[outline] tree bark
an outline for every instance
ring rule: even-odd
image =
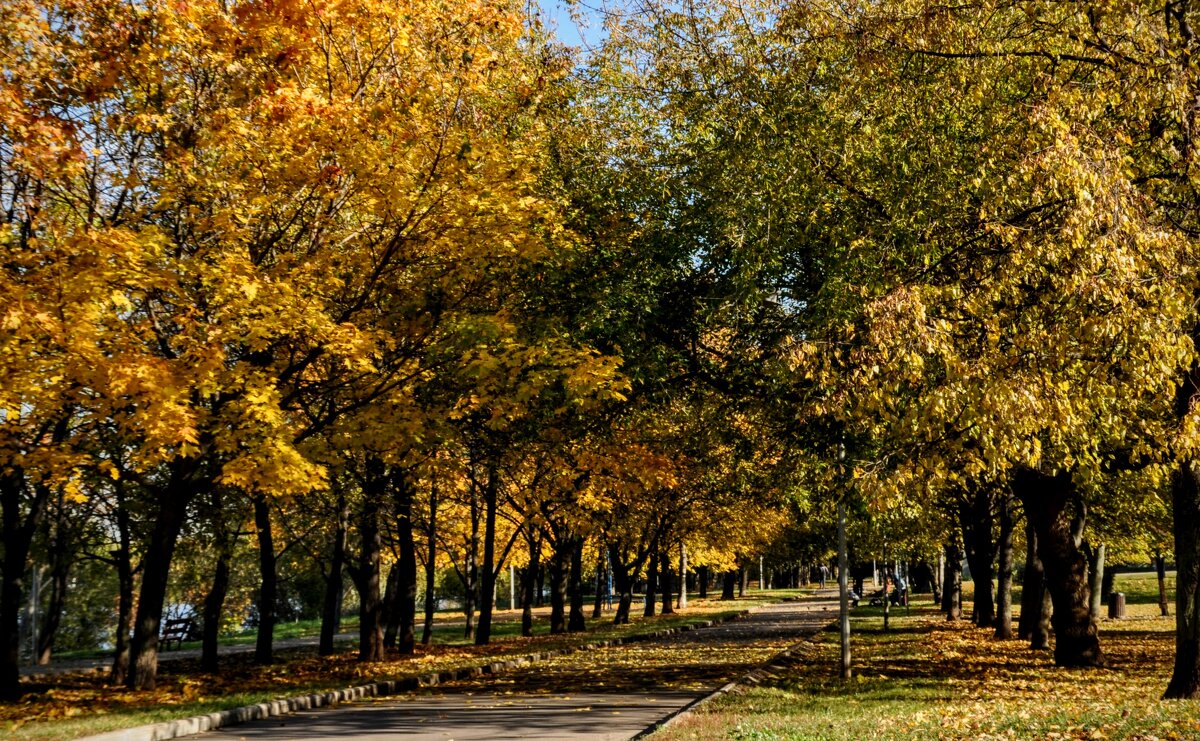
[[[697,568],[698,596],[701,599],[707,599],[708,595],[708,589],[710,577],[708,565],[704,565]]]
[[[537,578],[538,566],[541,556],[541,534],[533,532],[535,528],[531,525],[527,525],[530,531],[527,537],[529,560],[523,574],[522,583],[522,620],[521,635],[530,638],[533,634],[533,619],[532,612]]]
[[[394,645],[401,655],[411,655],[415,653],[415,618],[417,587],[417,571],[412,508],[415,492],[405,472],[398,472],[394,477],[399,561],[393,568],[399,572],[395,607],[398,630]]]
[[[318,650],[320,656],[331,655],[334,651],[335,637],[340,623],[346,543],[348,511],[344,492],[339,488],[337,499],[337,523],[322,608],[322,619]]]
[[[358,566],[353,575],[360,599],[359,661],[381,661],[386,657],[383,644],[382,605],[380,593],[381,545],[379,522],[379,513],[385,486],[384,463],[372,458],[367,464],[364,491],[365,499],[361,513],[359,530],[361,541],[361,549]]]
[[[553,543],[554,547],[549,570],[551,611],[550,622],[550,633],[554,635],[566,633],[568,629],[567,622],[567,598],[569,571],[571,558],[572,542],[570,538],[560,537],[558,541]]]
[[[51,592],[44,619],[38,638],[37,655],[37,665],[46,665],[50,663],[54,642],[65,606],[69,572],[73,556],[72,544],[68,542],[65,506],[60,494],[50,561]]]
[[[1040,615],[1043,585],[1043,570],[1036,551],[1036,533],[1030,520],[1026,518],[1025,526],[1026,544],[1026,555],[1025,566],[1022,577],[1022,590],[1018,628],[1018,639],[1027,640],[1031,638]]]
[[[130,664],[130,636],[133,625],[133,614],[134,570],[132,564],[132,537],[128,510],[125,503],[123,486],[117,483],[116,490],[117,503],[116,512],[118,539],[117,547],[113,552],[118,579],[118,614],[114,650],[114,657],[109,679],[111,684],[119,686],[127,682]]]
[[[422,645],[430,646],[432,640],[433,623],[436,607],[435,587],[436,575],[436,546],[438,499],[437,487],[435,482],[431,487],[429,514],[426,549],[424,614],[424,622],[422,638]]]
[[[0,656],[0,699],[10,700],[21,696],[19,669],[20,636],[19,616],[23,599],[23,580],[32,541],[50,492],[47,487],[38,487],[32,497],[26,498],[26,484],[23,473],[18,471],[0,474],[0,505],[2,509],[3,571],[0,575],[0,632],[3,636],[4,648]]]
[[[738,577],[738,570],[724,572],[722,587],[722,600],[735,600]]]
[[[1046,586],[1053,604],[1052,626],[1055,634],[1054,660],[1057,665],[1067,667],[1083,667],[1104,666],[1104,661],[1096,624],[1091,615],[1087,574],[1087,560],[1079,549],[1075,537],[1076,524],[1069,515],[1067,507],[1076,496],[1070,474],[1065,472],[1052,476],[1023,468],[1013,476],[1013,492],[1020,498],[1037,534],[1038,551],[1046,576]]]
[[[143,576],[137,606],[131,650],[132,670],[127,678],[130,689],[150,690],[156,687],[158,641],[171,564],[178,538],[185,520],[187,509],[197,491],[182,473],[175,472],[163,489],[157,492],[153,525],[142,561]]]
[[[1164,694],[1164,699],[1194,699],[1200,697],[1200,462],[1186,461],[1175,473],[1172,484],[1176,571],[1176,650],[1172,676]]]
[[[480,569],[480,597],[479,614],[475,637],[475,645],[487,645],[490,641],[492,615],[495,601],[495,587],[496,583],[495,556],[496,522],[498,506],[499,486],[498,472],[494,463],[490,463],[487,470],[487,481],[484,487],[484,528],[482,562]]]
[[[651,553],[646,575],[646,589],[643,615],[647,617],[655,615],[656,611],[656,601],[658,588],[657,584],[658,578],[658,560],[657,541],[651,545]]]
[[[256,639],[255,664],[270,664],[273,659],[273,633],[276,620],[276,607],[278,586],[277,567],[277,559],[274,549],[269,504],[264,494],[258,494],[253,497],[254,514],[256,531],[259,548],[259,560],[261,584],[258,602],[258,615],[259,621]]]
[[[998,556],[995,637],[1004,640],[1013,639],[1012,607],[1013,563],[1013,538],[1014,524],[1011,493],[1003,490],[1000,494],[999,510],[1000,532],[997,546]]]
[[[968,507],[962,512],[962,529],[967,558],[971,571],[974,586],[973,609],[972,616],[975,624],[981,627],[993,627],[995,620],[995,610],[993,584],[995,549],[992,539],[993,516],[991,491],[983,486],[975,488]]]
[[[661,614],[665,615],[670,614],[674,614],[672,586],[672,560],[670,556],[669,550],[664,550],[659,557],[659,561],[661,569],[660,584],[660,590],[662,594],[661,603]]]
[[[629,623],[629,615],[632,603],[632,596],[633,586],[629,568],[622,560],[619,551],[616,546],[610,546],[609,561],[613,573],[614,587],[619,596],[618,603],[613,622],[616,625]]]
[[[604,602],[605,574],[605,560],[602,551],[597,561],[595,594],[593,606],[592,619],[595,620],[600,618],[602,614]]]
[[[945,562],[945,572],[943,576],[942,610],[946,615],[948,621],[955,621],[961,619],[962,569],[961,564],[963,555],[961,549],[957,543],[949,543],[944,546]]]
[[[220,630],[221,615],[230,584],[233,537],[226,530],[223,519],[220,515],[222,505],[220,494],[214,494],[213,501],[214,511],[213,526],[215,530],[217,558],[212,584],[204,600],[202,611],[202,644],[200,664],[201,672],[217,672],[219,668],[219,657],[218,642]]]
[[[389,571],[385,582],[383,602],[383,612],[385,628],[383,641],[385,649],[395,649],[400,620],[400,611],[398,603],[398,591],[401,572],[394,564]]]
[[[569,610],[567,627],[569,632],[581,632],[587,629],[583,609],[583,589],[582,570],[583,538],[577,536],[572,538],[571,556],[568,588],[569,592]]]

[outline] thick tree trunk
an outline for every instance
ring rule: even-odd
[[[599,619],[602,614],[604,603],[604,592],[606,584],[605,579],[605,559],[602,551],[597,562],[595,592],[592,615],[593,620]]]
[[[998,555],[995,637],[1004,640],[1013,639],[1012,607],[1013,563],[1013,542],[1014,520],[1012,510],[1012,500],[1010,492],[1004,490],[1000,495],[999,507],[1000,531],[997,547]]]
[[[993,627],[995,620],[995,609],[993,585],[995,548],[992,538],[993,519],[991,491],[984,487],[977,487],[973,493],[969,507],[963,512],[962,521],[963,537],[974,586],[973,610],[972,615],[975,624],[982,627]]]
[[[1176,650],[1172,676],[1164,695],[1165,699],[1194,699],[1200,697],[1200,463],[1189,461],[1182,464],[1175,474],[1172,485],[1176,568]]]
[[[131,689],[150,690],[156,687],[158,642],[171,564],[180,531],[185,520],[187,507],[197,492],[187,484],[174,481],[158,494],[153,527],[142,560],[143,572],[131,646],[131,670],[127,682]]]
[[[651,546],[652,549],[646,575],[646,588],[643,615],[647,617],[655,615],[656,611],[656,602],[658,587],[657,583],[658,579],[658,561],[657,542]]]
[[[722,600],[731,600],[735,599],[738,579],[738,570],[724,572],[722,586]]]
[[[1089,592],[1089,608],[1092,620],[1098,621],[1102,618],[1103,596],[1103,584],[1105,572],[1105,557],[1106,547],[1104,542],[1087,549]]]
[[[340,625],[340,620],[343,586],[343,574],[345,566],[345,557],[348,514],[344,492],[339,489],[337,503],[337,521],[328,577],[326,582],[322,610],[322,618],[318,652],[320,656],[331,655],[334,651],[335,636]]]
[[[944,547],[945,563],[945,571],[943,577],[943,587],[941,608],[949,622],[961,619],[962,573],[962,551],[957,543],[949,543]]]
[[[749,576],[749,568],[745,566],[741,566],[738,571],[739,578],[738,583],[737,594],[738,598],[744,597],[748,588]]]
[[[1166,583],[1166,579],[1165,558],[1161,553],[1157,553],[1154,559],[1157,577],[1160,612],[1161,616],[1165,617],[1169,616],[1169,604]]]
[[[698,591],[698,597],[701,599],[707,599],[708,595],[708,589],[710,577],[708,565],[698,567],[697,571]]]
[[[20,697],[19,655],[20,647],[19,616],[23,599],[23,580],[33,537],[49,496],[49,489],[41,488],[27,504],[30,509],[23,511],[26,484],[20,471],[0,474],[0,507],[2,511],[2,532],[4,551],[0,576],[0,632],[5,647],[0,655],[0,700],[12,700]]]
[[[573,537],[572,542],[568,589],[569,593],[569,610],[567,627],[569,632],[581,632],[587,629],[583,609],[583,590],[582,569],[583,539],[579,537]]]
[[[255,664],[270,664],[273,659],[273,633],[276,620],[276,608],[278,587],[277,566],[277,559],[274,549],[269,504],[265,496],[260,494],[253,497],[255,525],[259,549],[259,561],[261,585],[258,602],[258,615],[259,621],[256,639]]]
[[[1076,496],[1069,472],[1052,477],[1026,469],[1017,472],[1013,479],[1013,491],[1023,502],[1027,516],[1032,520],[1037,535],[1038,551],[1046,576],[1046,583],[1053,605],[1052,625],[1055,636],[1054,658],[1057,665],[1068,667],[1102,666],[1104,662],[1096,624],[1090,613],[1087,573],[1087,561],[1076,543],[1073,522],[1067,511],[1068,504]]]

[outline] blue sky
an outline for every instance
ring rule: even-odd
[[[556,34],[563,43],[583,49],[597,44],[603,36],[601,9],[603,0],[585,0],[569,3],[564,0],[535,0],[536,6],[540,7],[543,23]],[[571,17],[571,7],[580,18],[579,23]]]

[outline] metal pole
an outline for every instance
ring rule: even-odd
[[[764,559],[760,554],[760,561],[759,566],[760,568],[759,577],[760,575],[759,584],[760,591],[766,589],[766,585],[764,565]]]

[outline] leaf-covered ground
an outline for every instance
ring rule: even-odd
[[[101,675],[68,675],[28,686],[29,691],[19,703],[0,703],[0,738],[45,741],[74,738],[100,732],[200,714],[268,700],[479,665],[498,660],[620,636],[627,636],[734,614],[755,605],[779,599],[795,592],[754,593],[739,601],[693,600],[688,609],[674,615],[645,618],[636,615],[628,626],[611,626],[611,613],[596,621],[589,621],[589,632],[562,636],[536,635],[532,638],[513,636],[508,623],[519,619],[519,613],[500,613],[502,638],[485,647],[462,645],[459,637],[452,638],[458,645],[438,644],[418,648],[418,654],[376,663],[358,663],[352,650],[327,657],[317,657],[313,648],[278,651],[274,665],[254,666],[251,653],[225,656],[218,674],[200,673],[198,661],[186,659],[167,662],[160,665],[159,686],[155,691],[135,691],[109,687]],[[585,667],[598,661],[588,655],[601,652],[577,652],[548,662],[539,662],[520,674],[532,689],[558,672],[569,675],[571,666]],[[623,656],[642,656],[629,666],[650,660],[637,643]],[[517,682],[502,675],[487,680]],[[603,661],[617,661],[618,649]]]
[[[846,685],[835,678],[839,664],[838,634],[827,630],[802,647],[762,683],[716,700],[655,737],[664,741],[720,738],[763,741],[778,739],[1142,739],[1200,739],[1200,702],[1159,701],[1172,667],[1174,618],[1153,617],[1147,605],[1134,605],[1128,620],[1102,622],[1102,642],[1111,668],[1069,671],[1054,667],[1049,653],[1030,651],[1024,641],[995,641],[990,629],[977,628],[966,622],[949,623],[930,606],[892,615],[890,631],[884,633],[879,615],[863,610],[853,621],[854,680]]]

